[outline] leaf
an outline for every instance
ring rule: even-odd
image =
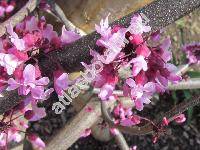
[[[193,114],[193,108],[189,108],[187,112],[187,123],[189,124],[191,121]]]
[[[200,76],[200,72],[198,71],[188,71],[188,75],[192,78],[199,78]]]
[[[185,90],[183,91],[185,99],[188,100],[189,100],[192,96],[189,90]]]
[[[174,91],[172,91],[172,97],[174,104],[174,105],[178,102],[178,98],[176,92]]]

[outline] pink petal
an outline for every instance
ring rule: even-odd
[[[36,87],[31,89],[31,94],[34,99],[43,99],[44,97],[44,87],[42,86],[36,86]]]
[[[120,124],[123,126],[128,126],[129,127],[135,125],[135,123],[130,119],[127,118],[122,120],[121,119]]]
[[[108,100],[108,98],[112,95],[114,88],[114,86],[107,84],[105,84],[101,89],[99,94],[98,95],[101,99],[101,100],[105,101],[103,100]]]
[[[36,81],[36,84],[40,86],[45,85],[47,85],[49,82],[49,78],[47,77],[42,77],[42,78]]]
[[[45,144],[39,137],[34,134],[29,134],[28,137],[28,139],[32,144],[34,148],[43,149],[45,149]]]
[[[147,46],[146,44],[143,44],[139,46],[136,48],[136,51],[137,55],[141,55],[145,57],[148,57],[149,56],[151,52]]]
[[[53,26],[49,24],[47,24],[46,27],[42,32],[43,37],[49,40],[50,41],[55,38],[56,39],[58,37],[57,32],[53,31]]]
[[[35,121],[40,120],[40,119],[45,117],[46,115],[46,113],[45,108],[39,108],[36,103],[32,103],[32,107],[34,114],[34,116],[28,121]]]
[[[182,123],[186,121],[186,118],[184,114],[181,114],[177,116],[173,119],[178,123]]]
[[[139,34],[135,35],[132,35],[128,38],[130,39],[132,44],[138,45],[142,43],[143,43],[143,37]]]
[[[23,72],[23,78],[25,83],[30,83],[34,84],[35,82],[35,67],[33,65],[29,64],[25,67],[25,68]]]
[[[136,85],[135,81],[131,78],[129,78],[126,80],[126,84],[130,86],[131,87],[135,87]]]
[[[91,133],[91,129],[89,127],[88,129],[84,129],[86,130],[81,134],[81,137],[86,137],[90,135]]]
[[[73,42],[79,39],[80,37],[81,36],[71,31],[67,31],[65,28],[65,27],[64,25],[62,28],[62,33],[61,37],[60,37],[63,44],[68,44]]]
[[[38,21],[34,15],[32,18],[31,16],[31,19],[26,21],[25,28],[25,29],[31,33],[36,30],[39,30],[38,25]]]
[[[135,106],[138,111],[142,111],[144,106],[143,107],[143,103],[139,100],[136,100],[135,102]]]
[[[11,77],[8,81],[9,86],[8,86],[6,90],[9,91],[14,90],[18,88],[20,86],[18,82],[17,82],[12,78]]]
[[[5,11],[8,13],[12,12],[14,10],[14,6],[13,5],[9,5],[7,6]]]

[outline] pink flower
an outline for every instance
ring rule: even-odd
[[[142,35],[139,34],[135,35],[134,34],[129,37],[131,43],[135,45],[139,45],[143,43],[143,39]]]
[[[119,30],[115,33],[108,38],[110,39],[99,39],[98,42],[99,43],[106,48],[108,48],[105,51],[103,56],[99,58],[103,63],[108,64],[110,63],[118,56],[122,49],[125,45],[124,43],[126,30],[125,29],[121,29]]]
[[[8,13],[9,13],[13,11],[14,10],[14,6],[12,5],[8,5],[5,10],[7,14]]]
[[[139,55],[143,56],[144,57],[148,57],[149,56],[151,52],[147,46],[146,43],[144,44],[139,45],[136,49],[136,54]]]
[[[134,15],[131,20],[130,27],[129,25],[129,30],[131,33],[132,34],[136,34],[134,35],[141,34],[144,32],[148,32],[152,29],[150,28],[152,27],[144,25],[142,21],[142,17],[139,15]]]
[[[111,97],[114,89],[114,86],[110,84],[107,84],[103,85],[103,87],[101,89],[99,94],[98,95],[101,99],[102,100],[104,101],[109,99],[110,95]]]
[[[107,84],[111,85],[115,85],[118,81],[118,79],[117,72],[116,72],[111,64],[107,65],[105,65],[103,69],[100,73],[96,75],[96,77],[93,81],[93,86],[97,88],[99,88],[103,87],[103,85]]]
[[[36,103],[35,100],[32,100],[31,107],[32,105],[32,110],[27,110],[25,113],[25,118],[30,121],[37,121],[45,117],[46,115],[45,108],[39,108]]]
[[[183,45],[185,46],[181,49],[186,53],[187,58],[188,58],[190,63],[195,63],[200,64],[200,43],[190,43],[192,44]]]
[[[12,75],[15,70],[15,69],[23,62],[19,60],[16,58],[17,57],[11,54],[8,54],[0,53],[0,66],[4,67],[5,69],[6,67],[6,72],[7,70],[8,75]]]
[[[60,39],[61,37],[61,42],[64,44],[68,44],[73,42],[79,39],[80,37],[81,36],[71,31],[67,31],[64,25],[62,28],[62,33]]]
[[[168,82],[171,81],[174,83],[176,83],[181,80],[181,77],[176,75],[174,72],[176,69],[177,68],[173,65],[169,63],[166,63],[171,59],[172,55],[170,51],[168,51],[168,50],[171,44],[171,42],[169,38],[166,38],[161,45],[158,46],[151,49],[151,53],[148,58],[148,69],[145,74],[148,80],[156,83],[156,88],[157,92],[161,92],[163,93],[166,89],[168,85]]]
[[[85,108],[85,111],[89,113],[93,111],[94,111],[93,107],[89,106]]]
[[[140,84],[137,85],[133,79],[130,78],[126,80],[125,88],[126,87],[127,87],[126,91],[124,91],[125,96],[130,96],[132,100],[134,100],[136,108],[136,109],[140,111],[143,110],[143,103],[148,104],[151,102],[150,99],[152,96],[152,95],[155,91],[155,84],[153,82],[149,82],[147,83],[143,86]]]
[[[172,56],[172,52],[170,51],[169,50],[169,49],[171,45],[171,41],[169,37],[165,39],[160,46],[161,50],[160,51],[160,55],[162,59],[166,62],[169,62],[167,61],[171,60]]]
[[[97,88],[100,88],[100,93],[98,95],[101,99],[102,100],[109,100],[110,96],[111,97],[116,84],[118,82],[118,78],[116,74],[115,75],[116,71],[112,68],[114,67],[111,65],[105,65],[102,71],[98,74],[97,74],[95,78],[92,82],[93,86]]]
[[[117,129],[115,128],[110,128],[110,132],[112,135],[116,135],[119,134]]]
[[[169,120],[165,117],[164,116],[162,123],[165,125],[163,126],[168,126],[169,122]]]
[[[137,146],[135,146],[137,145],[133,146],[129,149],[132,150],[137,150]]]
[[[81,135],[81,137],[86,137],[90,135],[91,134],[91,130],[92,129],[89,128],[85,129],[85,130]]]
[[[36,17],[34,16],[33,16],[28,20],[26,20],[25,25],[25,30],[30,32],[31,34],[34,30],[35,31],[39,30],[38,25],[38,21]]]
[[[19,51],[24,51],[25,49],[25,41],[24,40],[19,38],[17,34],[13,31],[13,27],[10,23],[7,27],[7,31],[10,35],[11,42],[12,42]]]
[[[140,123],[140,120],[139,116],[133,115],[132,116],[124,119],[120,120],[120,124],[123,126],[132,126],[136,125]]]
[[[140,123],[140,117],[136,115],[133,115],[131,108],[125,108],[120,104],[118,104],[116,108],[115,106],[114,113],[114,114],[116,118],[121,118],[116,120],[118,122],[119,119],[119,123],[124,126],[132,126]]]
[[[96,25],[95,26],[96,31],[100,34],[101,34],[102,37],[106,39],[109,37],[110,37],[111,33],[111,27],[109,27],[109,23],[108,20],[109,14],[105,19],[104,21],[103,18],[100,22],[100,26]]]
[[[133,64],[132,71],[132,75],[134,76],[138,75],[139,72],[143,70],[143,71],[147,71],[148,67],[147,69],[147,63],[143,56],[140,55],[138,56],[137,57],[132,59],[128,64]]]
[[[7,128],[7,133],[1,132],[0,135],[0,148],[3,147],[5,147],[7,143],[6,142],[7,139],[7,142],[13,142],[13,141],[18,143],[21,142],[22,138],[19,132],[18,132],[16,127],[14,127],[16,126],[12,127],[8,129]]]
[[[36,99],[46,99],[48,96],[52,91],[52,89],[45,91],[44,90],[44,86],[46,86],[49,82],[49,81],[48,77],[43,77],[37,80],[38,77],[36,73],[36,69],[33,65],[29,64],[24,68],[23,75],[22,79],[19,79],[15,80],[12,78],[9,79],[8,82],[9,85],[7,89],[8,91],[13,90],[17,88],[19,88],[18,92],[19,92],[20,95],[27,95],[30,91],[32,96],[32,97]]]
[[[1,6],[0,7],[0,17],[4,16],[5,10],[5,8]]]
[[[182,123],[186,121],[186,118],[184,114],[181,114],[175,117],[174,118],[175,121],[180,124],[181,123]]]
[[[68,87],[68,83],[69,79],[68,78],[68,74],[66,73],[64,73],[60,71],[55,71],[54,74],[54,86],[55,90],[59,96],[60,96],[64,95],[62,94],[64,90],[66,90]]]
[[[49,39],[48,40],[50,43],[52,40],[57,38],[58,37],[57,32],[53,31],[53,26],[51,24],[47,24],[45,28],[42,30],[41,31],[41,32],[43,36],[43,38]]]
[[[39,137],[34,134],[28,134],[28,136],[27,136],[29,141],[30,141],[35,149],[37,149],[41,150],[45,149],[45,144]]]

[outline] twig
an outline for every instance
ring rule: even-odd
[[[170,90],[176,90],[191,89],[199,89],[200,87],[200,78],[191,78],[193,79],[189,79],[185,81],[182,81],[176,84],[172,84],[172,83],[169,84],[167,89]],[[113,93],[113,95],[121,96],[125,96],[123,94],[123,91],[119,90],[114,90]],[[101,89],[99,88],[93,88],[92,92],[95,94],[99,94]],[[91,87],[87,86],[84,86],[84,90],[87,90]]]
[[[0,37],[5,34],[6,30],[6,25],[7,27],[10,23],[13,26],[15,26],[25,18],[28,14],[34,10],[35,10],[35,9],[38,4],[38,0],[29,0],[24,7],[23,7],[16,13],[14,15],[4,22],[0,24]]]
[[[52,10],[56,17],[58,17],[60,21],[62,21],[67,29],[71,31],[73,31],[77,33],[82,36],[86,35],[86,33],[82,30],[78,28],[69,20],[67,18],[65,15],[65,14],[61,8],[55,1],[56,0],[50,0],[49,3],[52,9]]]
[[[116,143],[117,143],[121,150],[129,150],[130,149],[122,133],[117,129],[115,129],[116,134],[114,136]]]
[[[146,125],[139,127],[138,126],[128,127],[120,125],[116,125],[111,117],[111,115],[109,115],[108,108],[109,108],[106,102],[102,101],[101,104],[101,108],[104,119],[108,122],[111,127],[117,128],[121,131],[125,133],[126,133],[134,135],[143,135],[147,134],[154,133],[153,126],[151,123],[147,123]],[[153,122],[155,122],[155,124],[160,124],[162,121],[163,117],[166,117],[169,121],[173,121],[175,117],[182,113],[188,109],[192,107],[196,106],[200,104],[200,96],[196,97],[194,97],[189,101],[185,101],[179,104],[172,109],[167,112],[163,115],[162,116],[158,116]]]
[[[176,72],[176,75],[182,75],[186,73],[190,68],[191,65],[189,64],[186,64],[178,66],[178,68]]]
[[[200,89],[200,78],[194,78],[184,81],[182,81],[176,84],[169,84],[168,87],[169,90],[177,90],[192,89]]]

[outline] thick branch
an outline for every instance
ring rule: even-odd
[[[47,145],[46,150],[50,150],[54,149],[61,150],[65,150],[71,146],[75,141],[79,139],[82,133],[84,133],[85,129],[89,128],[98,120],[101,115],[101,105],[99,100],[96,100],[92,99],[71,121],[56,135],[51,139]],[[85,110],[89,107],[91,107],[93,111],[92,112],[88,112]],[[111,107],[114,103],[114,101],[111,101],[107,104]]]
[[[18,91],[17,90],[11,91],[7,91],[5,90],[2,94],[1,92],[0,101],[0,114],[2,114],[7,111],[14,107],[15,106],[21,101],[23,97],[18,95]]]
[[[187,14],[191,12],[196,8],[200,7],[200,1],[198,0],[181,0],[177,1],[173,0],[158,0],[153,2],[145,7],[118,20],[112,23],[111,25],[120,25],[129,26],[132,15],[136,13],[144,13],[150,21],[149,24],[152,28],[152,32],[161,29],[166,26]],[[100,35],[96,32],[92,32],[92,33],[82,38],[75,42],[70,45],[66,46],[60,51],[53,51],[49,53],[49,57],[53,59],[58,61],[66,71],[71,72],[79,70],[83,67],[82,66],[79,62],[84,62],[89,63],[91,59],[91,57],[89,53],[89,47],[98,51],[99,50],[96,46],[96,42],[98,38],[99,40]],[[41,58],[40,63],[42,68],[46,71],[46,74],[51,74],[50,70],[55,68],[47,64],[52,64],[50,60]],[[47,66],[52,67],[47,70],[46,70]]]
[[[15,26],[20,22],[31,12],[35,9],[38,3],[38,0],[29,0],[23,8],[22,8],[15,14],[7,20],[4,22],[0,24],[0,37],[5,34],[6,30],[6,26],[10,24],[13,26]]]

